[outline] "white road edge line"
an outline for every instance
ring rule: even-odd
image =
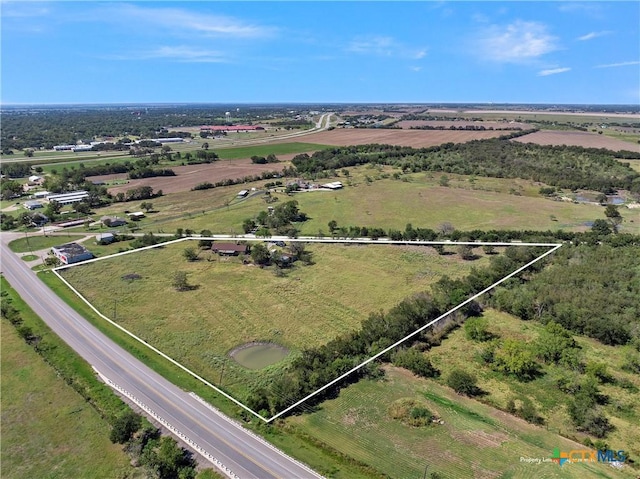
[[[241,479],[234,472],[192,440],[159,415],[152,409],[135,396],[111,380],[94,367],[93,368],[97,375],[102,379],[104,383],[108,385],[126,397],[166,428],[173,434],[178,437],[201,455],[212,463],[226,476],[231,479]]]

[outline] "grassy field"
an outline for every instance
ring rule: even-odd
[[[378,381],[364,380],[341,391],[339,398],[326,401],[314,413],[288,418],[285,423],[291,430],[308,434],[394,478],[421,478],[428,466],[428,473],[437,472],[446,478],[618,478],[634,478],[635,474],[628,472],[619,472],[608,466],[600,464],[573,464],[560,467],[555,463],[544,462],[540,464],[521,462],[521,457],[549,459],[556,447],[564,451],[583,449],[582,445],[569,441],[542,427],[537,427],[476,401],[459,396],[435,381],[420,379],[401,369],[386,368],[386,378]],[[401,400],[414,401],[416,405],[425,407],[445,423],[417,427],[406,425],[391,416],[390,409]]]
[[[292,196],[275,193],[280,202],[294,199],[299,202],[300,210],[308,214],[310,220],[298,225],[303,235],[317,235],[320,229],[328,235],[327,222],[336,220],[339,226],[359,225],[403,229],[408,222],[414,226],[436,228],[444,222],[450,222],[458,229],[515,229],[554,230],[561,229],[579,231],[587,229],[586,223],[605,216],[601,206],[554,201],[539,195],[540,184],[525,180],[485,178],[448,174],[449,187],[440,186],[441,173],[423,173],[404,175],[405,181],[386,177],[394,170],[365,167],[350,168],[350,179],[343,176],[320,181],[339,180],[352,185],[338,191],[322,191],[299,193]],[[242,233],[241,225],[244,219],[253,217],[268,206],[258,195],[238,202],[235,198],[238,186],[201,191],[171,194],[153,201],[156,213],[139,223],[143,231],[174,232],[178,228],[190,228],[198,232],[203,229],[225,233]],[[631,221],[635,217],[622,211],[624,232],[640,233],[640,221]],[[97,214],[120,214],[131,205],[115,204]],[[264,182],[244,184],[243,188],[262,187]]]
[[[121,446],[111,444],[109,440],[109,426],[81,396],[65,383],[44,360],[19,338],[15,330],[6,320],[1,319],[1,344],[2,348],[1,363],[2,423],[1,457],[3,478],[67,478],[71,477],[120,478],[138,477],[129,464],[129,458],[121,451]]]
[[[70,242],[76,241],[85,237],[86,234],[71,233],[68,235],[53,235],[45,236],[41,234],[31,234],[13,241],[9,245],[11,250],[18,253],[23,253],[32,251],[36,251]]]
[[[164,377],[186,390],[194,392],[225,413],[233,417],[240,418],[242,411],[235,405],[202,383],[151,351],[124,333],[109,324],[99,317],[83,302],[56,276],[48,270],[39,274],[40,279],[75,310],[105,334]],[[301,460],[323,475],[337,479],[378,479],[379,475],[364,468],[352,459],[328,448],[313,438],[308,436],[286,433],[279,428],[266,426],[258,418],[244,424],[264,437],[288,454]]]
[[[356,329],[369,313],[390,308],[409,295],[426,289],[443,274],[458,277],[489,260],[483,255],[477,261],[465,262],[452,255],[438,256],[431,247],[380,246],[308,245],[314,256],[314,266],[298,265],[284,277],[276,277],[272,270],[242,265],[238,259],[222,259],[208,252],[201,253],[202,260],[189,263],[181,255],[188,243],[182,242],[164,247],[63,270],[63,276],[102,312],[145,340],[213,382],[218,383],[225,367],[223,386],[241,395],[248,379],[264,378],[264,372],[248,371],[227,359],[227,353],[234,347],[253,341],[271,341],[292,350],[291,358],[303,347],[318,346],[343,333]],[[190,284],[198,286],[194,291],[176,292],[170,284],[173,271],[186,271]],[[143,278],[132,281],[120,279],[131,272]],[[275,366],[265,374],[278,374]]]
[[[286,143],[268,143],[252,146],[242,146],[238,147],[228,144],[218,147],[213,140],[208,140],[211,151],[215,151],[221,159],[232,159],[249,158],[255,155],[266,156],[272,153],[276,155],[317,151],[328,146],[319,144],[298,142]],[[101,165],[108,163],[115,164],[133,162],[137,159],[126,152],[101,152],[86,155],[79,158],[67,155],[60,158],[51,157],[49,163],[45,162],[47,157],[33,157],[37,160],[32,163],[41,165],[45,174],[54,170],[60,171],[63,167],[72,168],[83,164],[87,167]],[[201,147],[200,143],[190,143],[188,144],[170,144],[171,148],[182,153],[197,151]],[[182,161],[161,161],[160,166],[180,165]]]

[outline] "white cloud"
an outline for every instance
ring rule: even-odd
[[[46,3],[39,2],[9,1],[4,0],[0,2],[2,10],[2,17],[9,18],[23,18],[40,17],[45,16],[51,13],[51,10]]]
[[[419,66],[414,66],[410,67],[410,70],[414,72],[418,72],[422,71],[423,68]]]
[[[563,68],[558,68],[542,70],[538,72],[538,76],[546,76],[558,74],[570,71],[572,69],[568,67],[561,67]]]
[[[598,32],[591,32],[587,34],[581,36],[577,38],[577,40],[582,41],[586,41],[603,36],[607,35],[611,33],[610,31],[602,31]]]
[[[608,64],[604,64],[596,66],[595,68],[610,68],[627,66],[636,65],[640,65],[640,61],[627,61],[625,62],[621,62]]]
[[[527,22],[519,20],[505,26],[493,26],[488,29],[480,36],[478,43],[481,49],[481,54],[487,59],[498,62],[511,63],[519,63],[528,61],[544,55],[557,49],[557,38],[548,33],[546,25],[535,22]]]
[[[427,54],[428,50],[425,48],[412,48],[405,45],[388,36],[375,36],[369,36],[359,37],[350,42],[346,49],[347,52],[368,55],[372,55],[386,57],[393,57],[410,58],[416,60],[424,58]]]
[[[111,11],[111,16],[107,20],[120,22],[129,20],[135,22],[138,26],[143,25],[159,27],[173,31],[179,31],[183,33],[196,34],[203,36],[233,38],[252,38],[269,36],[276,32],[275,28],[248,23],[240,19],[226,16],[192,12],[178,8],[152,8],[144,6],[128,4],[120,4],[116,6],[110,6],[105,8]]]
[[[191,47],[189,46],[162,46],[156,49],[147,51],[133,52],[122,55],[115,55],[108,57],[108,59],[121,60],[147,60],[162,59],[173,60],[184,63],[221,63],[229,61],[227,56],[222,52]]]

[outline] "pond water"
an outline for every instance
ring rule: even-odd
[[[249,369],[261,369],[280,361],[288,355],[289,351],[285,348],[276,344],[268,343],[251,343],[234,350],[230,354],[233,359],[241,365]]]

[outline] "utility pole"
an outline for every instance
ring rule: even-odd
[[[423,479],[426,479],[427,478],[428,466],[429,468],[428,462],[425,467],[424,476],[423,474]]]

